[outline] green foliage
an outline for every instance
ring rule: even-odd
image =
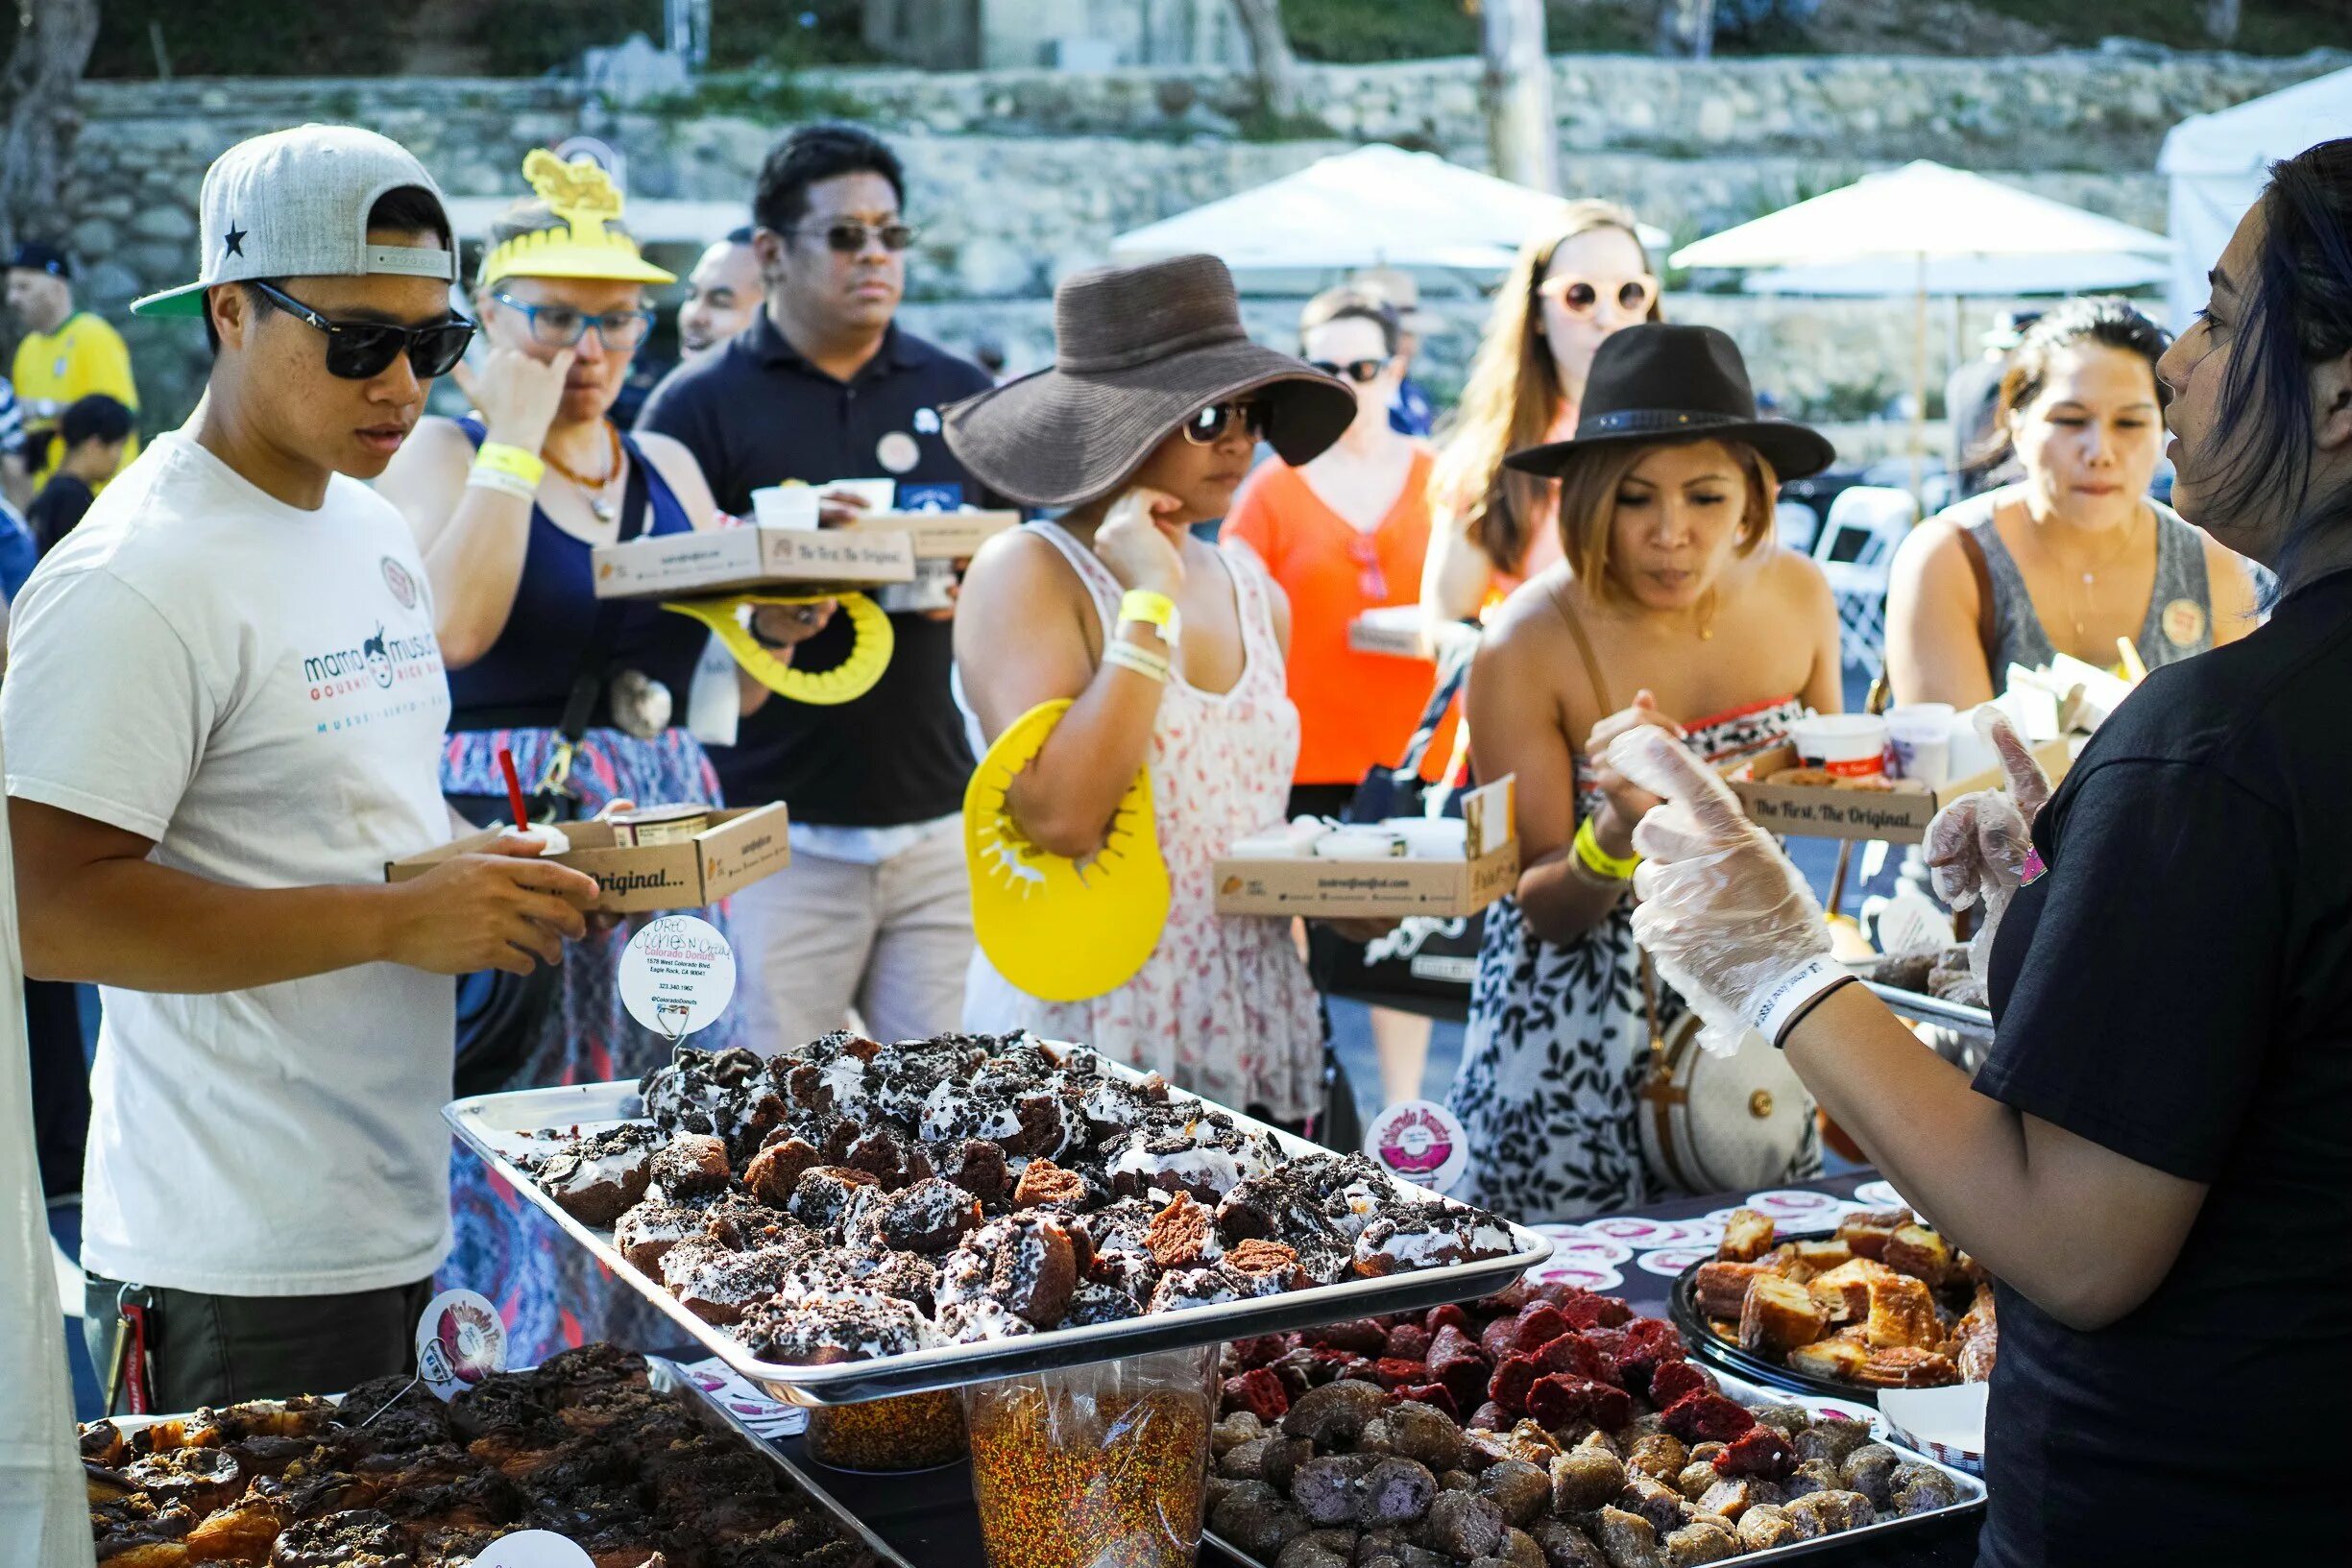
[[[413,21],[425,0],[371,0],[366,28],[353,27],[353,17],[334,7],[278,3],[274,0],[101,0],[99,32],[85,74],[91,78],[154,78],[158,74],[152,28],[158,29],[173,76],[373,76],[395,70],[407,47]]]
[[[831,119],[864,120],[871,110],[862,100],[822,79],[770,67],[704,77],[688,92],[655,100],[643,107],[644,110],[666,120],[687,120],[706,115],[732,115],[778,125]]]
[[[1283,16],[1295,49],[1302,59],[1354,63],[1478,54],[1480,47],[1480,24],[1465,0],[1283,0]],[[1645,52],[1651,48],[1655,0],[1547,0],[1547,46],[1551,52]]]
[[[2188,51],[2217,48],[2204,31],[2205,0],[2071,0],[2055,7],[2047,0],[1973,0],[1978,7],[2025,20],[2055,34],[2063,45],[2089,46],[2107,36],[2133,37]],[[2352,9],[2341,0],[2243,0],[2239,36],[2230,47],[2246,54],[2291,55],[2320,47],[2352,48]]]
[[[618,43],[635,31],[660,42],[662,0],[497,0],[484,6],[469,36],[486,54],[487,68],[497,75],[530,76],[571,63],[585,49]],[[875,58],[861,43],[861,0],[716,0],[712,8],[711,68],[724,71],[766,64],[793,68],[814,65],[869,62]]]

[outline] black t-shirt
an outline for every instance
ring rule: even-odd
[[[985,372],[893,326],[874,357],[846,384],[806,361],[764,313],[721,350],[670,374],[648,398],[638,427],[672,436],[694,453],[722,511],[748,518],[752,491],[788,481],[891,476],[900,484],[956,485],[965,505],[996,505],[946,448],[937,410],[992,385]],[[900,826],[957,812],[975,761],[951,693],[952,624],[916,614],[893,614],[895,652],[878,684],[861,698],[832,707],[773,700],[741,720],[736,746],[710,749],[728,801],[742,804],[785,800],[797,822],[856,827]],[[794,663],[817,671],[838,664],[851,644],[847,616],[801,645]]]
[[[2352,1406],[2352,571],[2295,592],[2247,639],[2155,672],[2095,737],[2034,828],[2049,873],[2020,891],[1998,936],[1990,982],[2000,1035],[1976,1089],[2137,1161],[2211,1188],[2175,1265],[2147,1301],[2105,1330],[2074,1332],[2003,1287],[1987,1437],[1992,1504],[1979,1560],[1987,1565],[2343,1561],[2341,1412]]]
[[[26,511],[26,522],[43,556],[57,545],[78,523],[95,500],[91,487],[72,474],[61,472],[53,475],[35,497]]]

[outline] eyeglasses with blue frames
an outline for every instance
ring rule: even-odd
[[[279,308],[323,333],[327,337],[326,369],[338,378],[365,380],[377,375],[404,353],[419,379],[432,379],[448,374],[461,359],[476,329],[476,323],[456,315],[444,322],[412,327],[381,323],[333,321],[266,281],[255,280],[251,285]]]
[[[644,341],[655,320],[655,312],[647,307],[592,315],[570,306],[552,304],[534,304],[498,291],[491,296],[496,302],[525,316],[535,341],[543,346],[559,349],[575,347],[592,328],[606,350],[622,354],[633,350]]]

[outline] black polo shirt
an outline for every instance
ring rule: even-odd
[[[2146,1301],[2106,1329],[2076,1332],[2002,1287],[1986,1439],[1991,1506],[1980,1561],[1987,1564],[2307,1563],[2342,1559],[2341,1451],[2332,1421],[2352,1400],[2352,570],[2299,590],[2245,639],[2154,672],[2097,734],[2034,827],[2048,873],[2020,890],[1999,931],[1990,978],[1999,1037],[1976,1090],[2136,1161],[2211,1189],[2171,1269]]]
[[[992,384],[986,373],[893,326],[874,357],[845,384],[816,367],[790,346],[765,312],[719,351],[671,373],[649,397],[637,426],[677,438],[695,455],[721,509],[748,518],[752,491],[788,481],[886,476],[907,484],[958,485],[968,505],[997,504],[972,481],[945,445],[937,410]],[[742,720],[737,746],[713,748],[713,758],[730,803],[786,801],[796,822],[854,827],[900,826],[957,812],[975,762],[951,693],[952,625],[914,614],[895,614],[895,652],[880,682],[861,698],[831,707],[772,700]],[[803,645],[795,662],[814,670],[832,667],[846,654],[850,639],[846,616]]]

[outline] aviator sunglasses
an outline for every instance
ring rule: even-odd
[[[1181,427],[1186,440],[1197,446],[1213,446],[1225,437],[1237,417],[1245,422],[1245,427],[1253,441],[1270,440],[1273,415],[1271,404],[1261,399],[1249,399],[1213,405],[1200,409]]]
[[[843,254],[855,254],[866,249],[869,235],[877,239],[885,250],[896,253],[908,250],[919,235],[920,229],[901,221],[892,221],[879,226],[854,221],[840,221],[822,226],[806,226],[800,232],[821,236],[831,251]]]
[[[1385,358],[1363,358],[1345,363],[1323,360],[1312,360],[1308,362],[1311,369],[1331,376],[1345,379],[1360,385],[1372,383],[1382,373],[1390,362]]]
[[[379,374],[403,353],[419,379],[432,379],[446,374],[460,361],[476,329],[476,324],[461,316],[417,327],[376,323],[333,321],[265,281],[254,280],[253,286],[281,309],[321,332],[327,339],[326,367],[329,374],[343,379],[365,380]]]

